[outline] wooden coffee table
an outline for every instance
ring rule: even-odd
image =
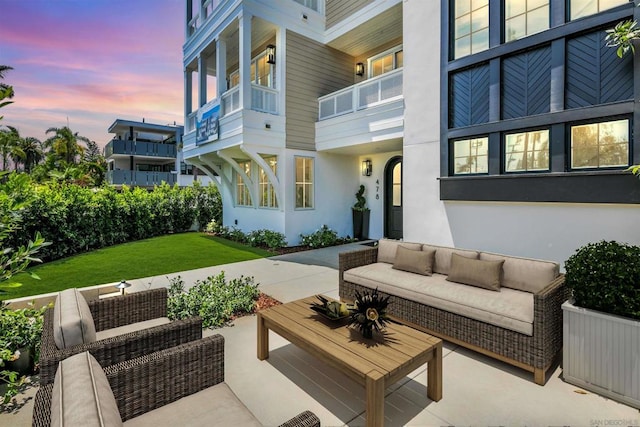
[[[273,331],[297,346],[312,354],[364,386],[366,390],[366,418],[368,426],[384,426],[384,401],[385,389],[424,364],[428,362],[428,377],[427,396],[434,401],[439,401],[442,397],[442,340],[404,325],[389,323],[383,335],[375,332],[373,339],[364,339],[359,331],[342,324],[326,319],[309,308],[310,304],[318,301],[314,296],[304,299],[273,307],[258,313],[257,358],[264,361],[269,355],[269,330]]]

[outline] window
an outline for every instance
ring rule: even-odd
[[[629,166],[629,120],[621,120],[573,126],[571,128],[571,165],[572,169],[615,167]]]
[[[397,207],[402,205],[402,163],[400,162],[393,166],[392,180],[393,178],[392,187],[392,204]]]
[[[403,67],[403,51],[401,46],[382,54],[369,60],[369,77],[372,78],[394,70]]]
[[[578,19],[585,16],[592,15],[605,10],[628,3],[630,0],[570,0],[569,4],[570,12],[570,20]]]
[[[453,27],[454,31],[453,40],[454,59],[485,50],[489,48],[489,11],[488,0],[454,0],[454,20]]]
[[[505,172],[545,171],[549,170],[549,130],[538,130],[529,132],[511,134],[505,135]]]
[[[277,208],[278,206],[275,190],[264,169],[260,168],[259,179],[260,199],[259,203],[260,207]],[[277,156],[269,157],[264,159],[272,170],[274,174],[277,174]]]
[[[236,70],[229,75],[229,81],[228,85],[229,89],[230,89],[239,85],[240,79],[239,71],[237,70]]]
[[[293,0],[296,2],[311,9],[315,11],[318,11],[318,0]]]
[[[267,56],[265,52],[252,60],[251,65],[251,83],[258,85],[273,88],[275,88],[274,74],[275,66],[276,65],[267,63]]]
[[[250,191],[241,174],[240,175],[237,171],[235,175],[236,179],[236,206],[252,206]],[[250,179],[251,176],[251,161],[239,161],[238,165],[245,173]]]
[[[295,159],[296,165],[296,182],[295,186],[296,196],[296,208],[313,208],[313,158],[303,157],[298,157]]]
[[[505,42],[513,41],[549,28],[549,0],[505,0]]]
[[[188,164],[183,161],[181,161],[180,164],[180,174],[185,175],[191,175],[193,174],[194,166],[190,164]]]
[[[453,141],[454,171],[454,175],[465,174],[471,174],[488,173],[488,137],[484,137]]]

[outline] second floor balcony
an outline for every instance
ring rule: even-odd
[[[157,185],[160,185],[165,182],[173,186],[177,181],[177,174],[172,172],[143,171],[125,170],[111,170],[107,172],[106,179],[108,184],[118,186],[126,185],[130,187],[153,187]]]
[[[169,159],[176,158],[177,149],[175,144],[167,144],[161,143],[114,139],[107,144],[105,148],[105,159],[115,155],[138,156],[142,157],[165,158]]]

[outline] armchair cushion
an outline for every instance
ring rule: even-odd
[[[104,371],[90,353],[84,352],[68,358],[60,362],[54,381],[51,404],[51,427],[66,426],[122,426],[122,421],[119,413],[117,404]]]
[[[55,301],[53,325],[54,333],[54,340],[58,349],[65,349],[80,344],[86,344],[96,341],[96,330],[93,318],[86,300],[76,288],[60,291]]]

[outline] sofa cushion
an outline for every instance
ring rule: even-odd
[[[559,276],[559,264],[555,262],[522,258],[482,252],[480,255],[480,259],[489,261],[504,260],[503,271],[502,286],[529,292],[535,293],[541,290]]]
[[[493,261],[472,259],[453,253],[451,257],[451,262],[449,274],[446,280],[480,287],[494,291],[499,291],[502,268],[504,260],[499,260]]]
[[[167,426],[262,426],[259,422],[233,392],[226,383],[220,383],[203,390],[126,421],[124,425],[128,427]]]
[[[378,243],[378,250],[377,261],[392,264],[394,263],[396,255],[396,250],[399,245],[409,249],[416,250],[422,250],[422,244],[418,243],[414,243],[404,242],[396,240],[386,239],[380,239]]]
[[[501,292],[496,292],[485,289],[447,281],[446,276],[435,273],[430,277],[393,269],[390,264],[382,263],[374,263],[344,271],[344,280],[372,289],[378,289],[383,292],[464,316],[531,336],[533,332],[534,305],[533,294],[508,288],[501,288]],[[390,304],[392,311],[394,303],[391,297]]]
[[[432,275],[432,268],[435,254],[435,250],[414,250],[408,249],[402,246],[398,246],[396,253],[395,261],[393,265],[394,269],[402,270],[415,273],[429,276]]]
[[[435,249],[436,252],[433,272],[448,275],[451,261],[451,255],[454,253],[468,258],[477,259],[479,254],[479,251],[460,249],[424,244],[423,246],[423,250],[430,249]]]
[[[96,341],[96,331],[94,321],[86,301],[82,295],[76,288],[72,288],[59,292],[54,305],[54,317],[53,321],[54,335],[54,340],[58,349],[68,348],[76,345],[90,343]]]
[[[129,324],[118,327],[96,332],[96,340],[100,341],[105,339],[114,337],[129,333],[167,324],[171,322],[168,317],[162,317],[139,322]]]
[[[56,373],[52,392],[51,413],[51,427],[64,426],[123,426],[117,405],[105,373],[92,355],[86,351],[72,356],[60,362]]]

